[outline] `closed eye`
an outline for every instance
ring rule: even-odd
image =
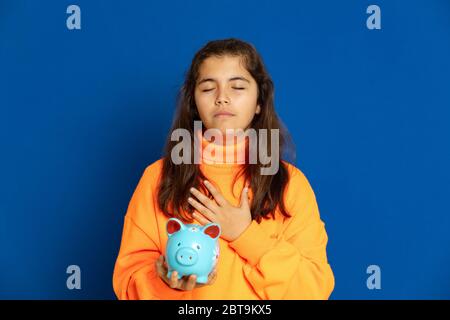
[[[247,88],[237,87],[232,87],[233,89],[238,90],[244,90]],[[205,89],[201,91],[203,92],[208,92],[214,90],[214,88],[210,89]]]

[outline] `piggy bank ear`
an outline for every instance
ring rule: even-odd
[[[220,225],[216,223],[210,223],[206,225],[205,225],[202,232],[209,236],[213,239],[215,239],[219,237],[221,233]]]
[[[184,229],[184,224],[179,220],[175,218],[170,218],[167,223],[166,227],[167,233],[169,237],[182,229]]]

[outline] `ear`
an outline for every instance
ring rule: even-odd
[[[261,108],[259,104],[258,103],[255,114],[259,114],[261,112]]]
[[[215,223],[210,223],[206,225],[205,225],[202,232],[209,236],[213,239],[215,239],[219,237],[221,233],[221,229],[219,224]]]
[[[170,218],[167,223],[166,226],[166,230],[169,237],[173,235],[175,233],[182,229],[184,229],[184,227],[183,223],[179,220],[175,218]]]

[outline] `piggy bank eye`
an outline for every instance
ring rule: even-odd
[[[180,241],[177,245],[178,246],[182,245],[181,244]]]
[[[200,249],[200,247],[201,246],[197,245],[197,249]]]

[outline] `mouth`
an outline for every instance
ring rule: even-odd
[[[214,114],[214,117],[229,117],[234,116],[234,114],[229,112],[223,111],[219,112],[218,112]]]

